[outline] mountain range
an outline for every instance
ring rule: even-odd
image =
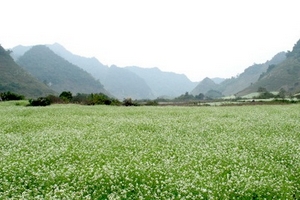
[[[193,89],[197,84],[196,82],[192,82],[184,75],[171,72],[163,72],[157,68],[151,68],[147,69],[138,67],[129,67],[123,68],[113,65],[109,67],[103,64],[95,58],[88,58],[76,55],[65,49],[62,45],[57,43],[50,45],[45,45],[56,54],[74,65],[79,67],[92,75],[94,79],[99,80],[106,90],[115,97],[121,99],[130,97],[134,99],[152,99],[163,96],[169,98],[173,98]],[[12,57],[18,62],[26,52],[30,50],[33,47],[27,47],[19,45],[13,48]]]
[[[246,68],[242,73],[235,77],[225,79],[219,78],[211,79],[207,77],[199,82],[192,82],[184,75],[171,72],[164,72],[157,68],[143,68],[136,66],[130,66],[122,68],[114,65],[110,66],[104,65],[95,58],[88,58],[76,55],[67,50],[61,45],[57,43],[49,45],[25,46],[17,46],[12,49],[11,58],[11,62],[16,62],[14,66],[21,66],[22,70],[48,89],[57,93],[66,90],[72,91],[74,93],[86,93],[101,92],[112,96],[121,99],[130,97],[134,99],[153,99],[161,97],[166,98],[173,98],[188,92],[193,95],[212,93],[217,93],[226,96],[234,95],[241,96],[257,91],[259,87],[263,87],[270,91],[276,91],[283,89],[291,93],[300,92],[300,42],[298,41],[291,52],[281,52],[275,55],[270,60],[260,64],[255,64]]]

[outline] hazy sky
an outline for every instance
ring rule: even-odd
[[[244,69],[255,63],[262,63],[270,59],[278,52],[291,50],[293,46],[300,38],[300,19],[299,15],[300,1],[295,0],[181,0],[73,0],[1,0],[0,20],[1,18],[0,44],[5,48],[11,48],[17,45],[30,45],[59,43],[73,53],[88,57],[95,57],[105,65],[115,64],[120,67],[128,66],[157,67],[164,71],[169,71],[186,74],[192,81],[199,81],[206,77],[230,77],[242,73]]]

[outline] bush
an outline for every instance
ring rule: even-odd
[[[9,90],[8,92],[0,93],[0,100],[4,101],[17,100],[23,100],[26,98],[22,95],[20,95],[10,92]]]
[[[157,106],[158,104],[158,102],[156,101],[147,101],[145,105],[150,106]]]
[[[71,92],[69,91],[63,91],[59,96],[59,98],[63,100],[63,101],[67,103],[71,102],[71,101],[73,97]]]
[[[29,106],[47,106],[51,104],[50,99],[49,99],[45,97],[39,97],[39,98],[35,100],[31,99],[29,101]]]
[[[50,102],[50,104],[57,103],[64,103],[62,99],[54,95],[49,95],[46,97]]]
[[[123,100],[123,105],[126,106],[137,106],[139,105],[135,102],[133,102],[131,98],[127,98]]]

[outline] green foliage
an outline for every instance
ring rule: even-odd
[[[257,91],[258,92],[262,92],[260,93],[264,92],[268,92],[266,88],[262,87],[259,87]]]
[[[96,94],[92,94],[94,93],[90,94],[88,97],[89,101],[89,104],[94,105],[111,105],[113,102],[113,100],[106,95],[102,93]]]
[[[100,92],[104,93],[106,92],[101,83],[93,78],[91,75],[77,66],[72,64],[59,56],[52,51],[47,47],[43,45],[34,46],[18,59],[18,64],[29,72],[41,82],[43,82],[50,86],[52,89],[59,93],[66,91],[70,91],[74,93],[85,92],[83,93]]]
[[[10,56],[8,51],[6,51],[0,44],[0,93],[3,92],[10,91],[14,93],[21,94],[27,97],[28,98],[35,98],[41,96],[52,94],[56,93],[48,87],[42,83],[40,82],[26,71],[15,63],[13,59]]]
[[[207,98],[212,99],[219,99],[223,97],[222,93],[216,90],[209,90],[205,95]]]
[[[285,55],[289,58],[292,57],[299,57],[300,55],[300,40],[298,40],[298,41],[294,46],[292,51],[287,51],[289,52]]]
[[[36,99],[30,99],[29,102],[29,106],[49,106],[51,103],[50,99],[49,99],[45,97],[40,97]]]
[[[158,104],[158,102],[154,100],[155,101],[150,101],[152,100],[148,101],[147,101],[145,105],[150,106],[157,106]]]
[[[185,94],[181,95],[180,96],[175,98],[174,100],[177,101],[183,101],[194,100],[194,96],[193,95],[188,93],[189,92],[185,92]]]
[[[261,99],[268,99],[276,97],[273,93],[269,92],[266,88],[262,87],[259,87],[257,91],[258,93],[259,91],[259,95],[256,97],[254,98]]]
[[[48,99],[50,99],[51,103],[73,103],[85,105],[121,105],[121,104],[117,99],[111,98],[108,96],[102,93],[93,93],[89,94],[77,93],[74,97],[70,91],[63,91],[60,95],[59,97],[53,96],[48,96]]]
[[[221,99],[219,98],[223,97],[222,93],[216,90],[208,90],[206,94],[204,95],[203,93],[199,93],[199,94],[194,96],[191,94],[190,94],[187,92],[184,94],[180,96],[175,98],[174,101],[187,101],[200,100],[204,100]]]
[[[0,93],[0,100],[3,101],[18,100],[23,100],[26,98],[22,95],[21,95],[8,91],[9,92]]]
[[[205,95],[202,93],[199,94],[194,97],[198,100],[204,100],[205,99]]]
[[[277,66],[273,64],[271,66],[270,64],[266,72],[267,73],[268,73]]]
[[[49,99],[51,104],[56,103],[64,103],[62,99],[60,97],[53,95],[49,95],[45,98]]]
[[[286,96],[287,93],[285,89],[281,88],[277,96],[275,97],[282,98],[284,100]]]
[[[59,96],[59,98],[63,100],[65,102],[71,102],[71,101],[73,97],[71,92],[69,91],[63,91]]]
[[[121,105],[128,106],[138,106],[138,103],[133,101],[131,98],[126,98],[123,100],[123,104]]]

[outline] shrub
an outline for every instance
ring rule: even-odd
[[[139,105],[135,102],[133,102],[131,98],[125,98],[123,101],[123,105],[126,106],[137,106]]]
[[[68,102],[67,103],[71,101],[73,97],[71,92],[69,91],[64,91],[59,95],[59,99],[60,97],[64,102]]]
[[[50,103],[50,104],[57,103],[63,103],[63,100],[60,98],[54,95],[49,95],[45,98],[49,99]]]
[[[48,98],[44,97],[39,97],[39,98],[35,100],[31,99],[29,101],[29,106],[47,106],[51,104],[50,100]]]
[[[16,94],[9,91],[8,92],[0,93],[0,99],[3,101],[18,100],[23,100],[26,98],[22,95]]]

